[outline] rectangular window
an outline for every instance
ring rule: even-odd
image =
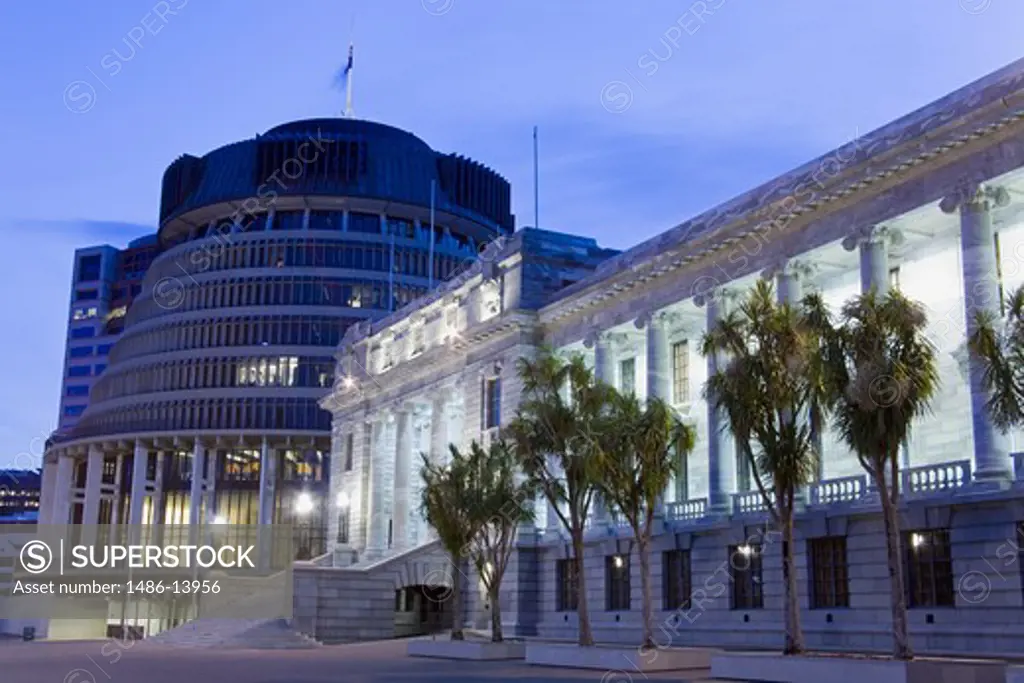
[[[97,347],[96,354],[103,356],[108,355],[113,345],[111,344],[102,344]]]
[[[349,510],[346,506],[339,510],[338,517],[338,525],[337,542],[340,544],[347,544],[349,541]]]
[[[663,610],[669,610],[690,609],[692,592],[691,571],[691,560],[689,550],[670,550],[663,553]]]
[[[64,409],[64,415],[68,417],[76,417],[81,415],[84,411],[86,406],[84,405],[74,405],[70,406],[66,406]]]
[[[578,577],[576,561],[572,558],[556,560],[556,580],[557,584],[556,601],[556,610],[561,612],[576,611],[578,607]]]
[[[78,267],[78,282],[92,281],[100,280],[101,258],[101,254],[92,255],[80,257]]]
[[[673,403],[686,403],[690,401],[689,390],[689,348],[688,341],[683,341],[677,342],[672,345]]]
[[[906,558],[905,567],[907,582],[908,606],[913,607],[951,607],[955,605],[954,583],[953,579],[949,533],[947,529],[906,532],[903,539]]]
[[[87,397],[89,393],[89,386],[76,385],[66,387],[65,395],[71,397]]]
[[[812,539],[807,542],[807,549],[810,565],[811,589],[811,609],[849,607],[849,595],[846,538],[838,536]]]
[[[69,350],[69,358],[83,358],[92,356],[94,352],[94,347],[90,346],[85,346],[81,347],[74,347]]]
[[[83,377],[90,376],[91,372],[91,366],[73,366],[68,368],[68,377]]]
[[[95,335],[95,328],[92,326],[87,326],[81,327],[72,328],[69,335],[71,339],[78,339],[94,337]]]
[[[381,234],[381,221],[379,215],[354,212],[350,212],[348,219],[348,230],[351,232],[356,232],[372,234]]]
[[[900,266],[894,266],[889,269],[889,284],[890,288],[895,289],[900,289]]]
[[[346,435],[344,470],[347,472],[352,471],[354,462],[354,433],[350,433]]]
[[[629,358],[620,362],[620,389],[622,393],[628,395],[636,393],[635,379],[635,358]]]
[[[760,609],[764,607],[763,596],[761,548],[757,545],[744,544],[729,547],[730,566],[733,574],[731,608],[735,610],[742,609]]]
[[[617,554],[606,557],[605,570],[606,600],[606,611],[621,611],[630,609],[630,567],[629,556]]]
[[[103,364],[99,364],[95,366],[94,367],[94,371],[95,375],[99,375],[106,369],[107,365]]]
[[[99,295],[97,289],[83,289],[78,291],[77,289],[75,299],[77,301],[81,301],[92,300],[97,299]]]
[[[500,378],[490,378],[485,380],[484,395],[484,429],[490,429],[500,426],[500,405],[501,401],[500,392]]]

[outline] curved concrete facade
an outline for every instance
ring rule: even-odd
[[[158,234],[161,250],[146,274],[141,294],[127,312],[124,333],[111,350],[109,366],[91,389],[89,406],[71,431],[57,438],[47,453],[42,518],[43,523],[130,524],[293,524],[297,558],[308,558],[324,552],[330,450],[330,414],[318,405],[334,382],[334,353],[348,326],[384,317],[463,271],[486,244],[513,231],[508,181],[474,161],[436,152],[413,135],[388,126],[343,118],[291,122],[250,140],[228,145],[201,157],[181,156],[164,173]]]

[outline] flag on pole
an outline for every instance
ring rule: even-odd
[[[351,73],[353,68],[354,52],[354,45],[350,43],[348,54],[347,62],[343,69],[339,71],[336,80],[337,86],[346,93],[346,104],[344,113],[347,117],[352,115],[352,92]]]

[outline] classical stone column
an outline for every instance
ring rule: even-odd
[[[402,405],[396,411],[396,433],[394,459],[395,463],[393,485],[393,548],[400,551],[407,547],[409,534],[410,490],[410,480],[413,440],[412,435],[412,422],[411,405]]]
[[[855,249],[859,251],[859,265],[861,292],[865,293],[873,289],[881,296],[886,294],[890,288],[889,246],[897,246],[903,242],[903,237],[900,231],[881,226],[865,226],[845,238],[842,243],[845,250],[852,253]]]
[[[52,513],[54,494],[54,487],[56,480],[56,471],[57,465],[55,460],[51,458],[49,459],[44,456],[41,478],[41,485],[39,502],[38,525],[45,525],[49,524]]]
[[[731,497],[736,487],[736,467],[735,448],[734,440],[728,428],[728,419],[724,410],[716,408],[710,399],[707,406],[709,507],[713,513],[731,513]],[[705,308],[707,329],[711,330],[726,313],[728,291],[720,288],[694,298],[697,306]],[[715,375],[724,361],[720,354],[709,354],[707,358],[707,374],[709,378]]]
[[[585,347],[594,349],[594,373],[596,381],[615,386],[615,365],[614,344],[616,340],[614,335],[606,332],[594,331],[584,341]],[[607,526],[610,521],[610,514],[607,504],[598,494],[593,497],[593,527],[600,527]]]
[[[966,335],[968,340],[977,329],[976,318],[979,314],[988,314],[997,320],[1001,315],[1001,306],[995,236],[991,213],[991,208],[1007,206],[1010,197],[1004,188],[971,185],[941,200],[939,209],[949,214],[959,211],[961,253]],[[985,405],[989,396],[984,385],[984,365],[981,359],[968,350],[968,372],[971,402],[975,481],[999,485],[1011,479],[1012,468],[1007,437],[994,426]]]
[[[448,419],[447,398],[443,395],[445,390],[441,389],[432,401],[430,427],[430,437],[431,441],[430,448],[432,462],[438,464],[447,462],[449,452]]]
[[[380,557],[387,550],[387,532],[389,516],[386,504],[385,488],[391,484],[387,477],[389,468],[385,464],[385,458],[393,461],[394,451],[387,447],[388,442],[389,421],[394,420],[392,415],[384,415],[372,423],[372,427],[369,487],[369,517],[366,553],[369,560]]]
[[[72,455],[58,454],[56,464],[56,475],[53,489],[54,493],[50,502],[51,507],[49,523],[59,525],[67,525],[70,521],[70,502],[74,475],[75,459]]]
[[[260,455],[260,492],[258,518],[258,525],[273,525],[276,503],[276,492],[278,475],[277,470],[277,451],[269,445],[268,440],[264,437],[261,442]]]
[[[191,478],[189,517],[189,527],[197,530],[201,522],[201,518],[206,451],[202,443],[196,438],[193,450]],[[263,521],[263,497],[264,493],[263,478],[264,462],[261,457],[260,469],[261,473],[260,508],[260,524],[269,523]]]
[[[793,260],[784,260],[762,271],[762,278],[768,280],[774,280],[777,303],[795,305],[799,303],[803,295],[803,284],[814,272],[813,266],[805,261]]]
[[[409,495],[409,524],[408,547],[415,547],[427,541],[429,536],[429,529],[425,518],[420,509],[424,484],[421,474],[421,469],[423,465],[423,454],[427,454],[427,458],[432,458],[431,405],[425,404],[418,404],[412,418],[412,444]]]
[[[647,312],[635,321],[636,329],[645,329],[646,345],[647,395],[649,399],[658,398],[670,405],[675,401],[672,392],[672,375],[669,338],[669,325],[674,316],[668,312]],[[664,517],[666,490],[659,499],[655,513],[655,517]]]
[[[672,394],[672,377],[669,338],[669,326],[672,315],[666,312],[649,312],[638,318],[635,322],[636,329],[646,329],[647,397],[652,398],[659,398],[666,402],[671,404],[674,398]]]
[[[615,360],[613,350],[613,335],[607,333],[595,332],[588,336],[584,343],[587,348],[594,348],[594,374],[596,380],[615,386]]]
[[[130,496],[128,522],[132,530],[131,544],[137,544],[140,539],[139,528],[143,521],[143,508],[146,495],[148,463],[148,450],[140,439],[136,439],[134,447],[132,469],[131,491]]]
[[[164,485],[165,451],[157,451],[156,460],[156,474],[154,482],[154,489],[152,499],[152,523],[155,527],[163,525],[165,508]]]
[[[217,513],[216,506],[216,479],[219,462],[222,452],[220,449],[215,448],[206,452],[206,476],[204,482],[206,518],[206,524],[212,524],[213,520]]]
[[[84,493],[84,502],[82,524],[87,525],[95,525],[99,523],[99,514],[101,495],[102,479],[104,464],[104,453],[97,444],[88,446],[86,481]]]

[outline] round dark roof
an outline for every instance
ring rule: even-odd
[[[409,132],[396,127],[367,120],[334,117],[307,119],[289,122],[273,127],[261,136],[277,136],[285,134],[303,135],[318,131],[324,134],[332,134],[352,136],[364,136],[369,138],[387,140],[394,142],[402,141],[408,143],[412,143],[430,149],[429,145],[420,138]]]

